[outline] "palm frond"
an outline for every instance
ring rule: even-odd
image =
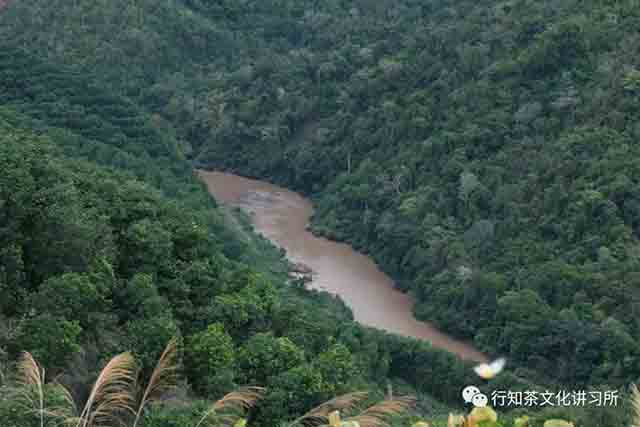
[[[92,427],[98,424],[102,424],[106,421],[115,419],[124,412],[133,412],[134,395],[133,388],[135,381],[135,361],[130,353],[123,353],[111,359],[100,373],[92,388],[83,410],[78,419],[76,427]]]
[[[349,418],[346,421],[356,422],[360,427],[384,427],[388,425],[387,419],[391,416],[400,414],[406,411],[415,405],[416,399],[413,395],[384,400],[370,407],[357,416]]]
[[[261,387],[245,387],[227,394],[219,400],[213,403],[195,426],[199,427],[207,418],[215,416],[218,424],[225,426],[232,426],[238,420],[238,416],[228,415],[220,415],[219,413],[228,410],[240,410],[245,411],[251,409],[258,401],[264,397],[266,389]]]
[[[328,423],[328,417],[331,412],[338,410],[347,410],[351,409],[368,397],[368,392],[354,392],[342,395],[323,403],[320,405],[312,409],[300,417],[288,424],[288,427],[292,427],[298,424],[302,424],[306,426],[317,426]]]
[[[640,427],[640,392],[637,386],[634,383],[631,388],[632,393],[631,397],[631,401],[633,410],[632,419],[632,427]]]
[[[178,345],[178,341],[175,337],[170,340],[159,359],[157,364],[153,371],[148,383],[140,400],[133,425],[133,427],[136,427],[143,411],[146,405],[152,401],[160,398],[166,392],[172,389],[176,386],[177,378],[177,367]]]

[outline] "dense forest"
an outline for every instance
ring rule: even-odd
[[[69,385],[76,400],[82,400],[104,364],[112,355],[130,350],[138,362],[141,376],[150,373],[170,338],[180,336],[182,354],[183,404],[145,412],[145,425],[162,425],[167,419],[195,424],[203,408],[203,398],[217,397],[239,385],[254,384],[269,387],[255,416],[261,426],[288,419],[340,393],[361,389],[373,390],[372,399],[381,395],[388,385],[420,395],[419,408],[444,415],[449,407],[439,401],[458,405],[458,389],[474,378],[469,366],[430,345],[362,328],[353,322],[349,310],[329,295],[311,293],[287,281],[287,266],[280,252],[252,233],[247,222],[229,223],[176,149],[176,140],[131,99],[110,94],[96,81],[67,68],[46,63],[25,50],[7,45],[2,51],[0,129],[2,244],[0,278],[1,305],[0,356],[3,366],[10,366],[25,349],[45,368],[48,375]],[[21,427],[38,422],[33,413],[16,412],[16,396],[7,392],[0,401],[0,419]],[[418,367],[426,370],[423,379],[411,376]],[[448,377],[448,387],[439,386]],[[193,401],[186,411],[182,405]]]
[[[89,80],[62,68],[47,66],[22,49],[6,50],[2,64],[2,104],[0,111],[0,189],[2,232],[0,283],[1,304],[0,331],[1,386],[8,386],[12,363],[27,349],[50,376],[69,386],[75,400],[81,401],[110,357],[128,350],[135,356],[141,377],[150,374],[171,337],[179,337],[182,358],[179,404],[149,409],[142,418],[146,426],[161,425],[169,420],[195,424],[206,406],[202,399],[218,397],[240,385],[250,384],[268,387],[253,421],[262,426],[294,418],[310,408],[338,394],[361,389],[372,390],[371,400],[381,396],[388,386],[420,396],[418,410],[445,415],[450,404],[458,406],[458,390],[474,378],[469,365],[428,344],[363,328],[353,322],[349,310],[331,296],[309,292],[287,281],[287,265],[281,253],[251,232],[248,222],[229,222],[193,176],[187,163],[174,152],[174,139],[159,136],[153,118],[126,98],[109,95]],[[16,411],[17,396],[4,391],[0,400],[0,419],[12,426],[37,425],[38,417],[30,412]],[[62,110],[49,103],[52,95],[61,103],[68,102]],[[426,370],[419,379],[411,375],[418,369]],[[55,386],[47,399],[56,400]],[[73,115],[73,110],[96,113]],[[517,378],[507,376],[507,380],[519,385]]]
[[[416,315],[474,343],[489,355],[507,355],[513,368],[488,383],[488,388],[532,389],[557,386],[622,390],[640,377],[639,310],[640,157],[637,149],[640,82],[640,10],[635,1],[359,0],[141,0],[131,1],[0,0],[0,386],[11,388],[10,374],[24,349],[83,402],[103,366],[115,355],[131,350],[144,377],[150,374],[172,336],[179,337],[182,365],[179,404],[150,406],[144,411],[143,426],[195,425],[208,402],[241,385],[265,386],[267,390],[249,421],[256,425],[279,425],[340,394],[368,388],[371,403],[383,396],[389,383],[397,393],[418,395],[417,407],[395,423],[407,424],[423,416],[446,423],[446,412],[461,405],[459,390],[477,380],[468,364],[426,343],[370,330],[354,323],[348,309],[328,295],[306,291],[287,280],[287,264],[280,253],[252,232],[247,218],[232,222],[191,173],[192,167],[223,169],[276,182],[312,196],[317,206],[313,230],[369,253],[403,290],[417,296]],[[539,415],[572,419],[579,426],[628,425],[626,410],[558,410]],[[37,416],[16,409],[16,398],[5,392],[0,399],[0,418],[12,427],[41,425]]]
[[[473,339],[483,351],[505,354],[522,366],[571,384],[623,384],[640,375],[638,306],[638,222],[640,163],[634,142],[638,137],[638,62],[640,10],[634,1],[610,2],[496,1],[404,2],[351,3],[349,8],[325,5],[296,19],[308,25],[303,40],[293,40],[294,25],[278,25],[291,33],[273,37],[273,58],[263,58],[252,66],[251,82],[236,81],[244,67],[222,78],[222,87],[234,86],[221,97],[226,110],[195,158],[203,164],[266,177],[313,195],[318,206],[314,229],[370,253],[397,281],[399,286],[419,297],[416,316],[436,322],[445,330]],[[244,25],[269,13],[255,6]]]

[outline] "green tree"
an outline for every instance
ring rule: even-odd
[[[151,318],[162,315],[169,307],[169,303],[160,294],[151,274],[138,273],[126,282],[121,282],[114,291],[114,303],[118,316],[121,321],[135,320],[141,318]]]
[[[190,381],[199,392],[211,395],[216,395],[229,388],[234,378],[234,365],[236,353],[231,337],[227,334],[223,325],[219,323],[215,323],[208,326],[206,330],[188,337],[186,341],[185,352],[185,370]]]
[[[313,361],[313,365],[321,374],[323,379],[325,391],[330,395],[343,393],[347,391],[352,381],[358,381],[361,371],[355,358],[348,348],[344,345],[339,343],[335,343],[322,353]]]
[[[178,335],[179,330],[170,312],[155,313],[152,317],[143,317],[132,319],[125,325],[127,340],[129,347],[139,361],[140,365],[144,372],[150,372],[163,351],[167,342],[173,337]]]
[[[28,351],[41,362],[43,366],[54,372],[64,367],[72,355],[80,351],[79,339],[82,329],[77,321],[69,321],[61,317],[57,317],[49,314],[42,314],[29,318],[22,323],[14,339],[9,343],[14,354],[23,351]]]
[[[502,332],[502,337],[509,346],[508,351],[513,358],[521,360],[534,353],[537,346],[537,338],[548,333],[550,321],[555,318],[552,310],[540,297],[535,291],[527,289],[520,291],[510,291],[498,299],[497,312],[504,325]]]
[[[172,257],[173,244],[170,233],[161,223],[147,219],[143,219],[130,225],[126,233],[121,256],[122,263],[128,271],[148,272],[149,273],[156,271],[163,267],[165,262]]]
[[[254,334],[249,340],[240,350],[238,356],[238,366],[246,383],[265,384],[270,377],[277,375],[294,367],[300,364],[305,360],[303,351],[290,340],[286,337],[280,337],[276,338],[271,332]]]
[[[109,290],[101,283],[95,283],[88,273],[67,273],[60,276],[50,278],[41,285],[37,293],[33,294],[29,300],[30,306],[40,313],[47,313],[64,318],[77,321],[84,331],[96,332],[100,327],[102,316],[109,308]]]
[[[328,398],[330,396],[324,393],[324,383],[322,375],[313,365],[308,364],[304,364],[295,367],[283,373],[272,378],[269,383],[269,391],[263,403],[259,409],[258,416],[262,419],[269,421],[274,420],[292,419],[295,414],[302,414],[305,409],[311,407]]]

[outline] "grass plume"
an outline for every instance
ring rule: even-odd
[[[388,425],[387,419],[391,416],[400,414],[414,406],[416,402],[416,398],[412,396],[406,396],[384,400],[366,409],[360,415],[344,420],[347,421],[356,421],[360,427],[384,427]]]
[[[124,412],[133,412],[135,375],[135,361],[130,353],[123,353],[111,359],[100,373],[92,388],[83,410],[76,422],[76,427],[92,427],[110,422]]]
[[[288,427],[292,427],[298,424],[302,424],[306,426],[317,426],[329,423],[328,422],[328,417],[331,412],[338,410],[348,410],[353,408],[368,397],[368,392],[354,392],[339,396],[324,403],[312,409],[300,417],[288,424]]]
[[[44,427],[45,408],[44,399],[45,369],[41,368],[30,352],[23,352],[18,363],[18,382],[21,390],[20,394],[28,403],[33,410],[38,413],[40,423],[40,427]]]
[[[3,384],[6,392],[12,393],[18,398],[17,403],[24,408],[26,412],[36,414],[40,427],[44,427],[47,418],[51,418],[59,420],[69,420],[75,412],[75,404],[68,390],[62,385],[54,381],[54,382],[47,384],[45,380],[45,370],[40,366],[31,353],[24,351],[21,355],[16,367],[16,378],[15,385]],[[55,392],[61,398],[61,402],[54,406],[47,404],[46,398],[48,392]]]
[[[174,337],[168,343],[156,365],[152,373],[148,383],[138,404],[138,407],[134,421],[133,427],[136,427],[140,419],[142,413],[147,404],[161,397],[166,392],[176,387],[177,379],[178,340]]]
[[[245,387],[227,394],[219,400],[213,403],[195,426],[198,427],[207,419],[215,416],[218,424],[225,426],[232,426],[238,420],[238,416],[221,414],[227,410],[236,411],[240,410],[245,411],[251,409],[259,400],[263,398],[266,390],[261,387]]]
[[[632,418],[632,427],[640,427],[640,391],[634,383],[631,387],[631,402],[633,411]]]

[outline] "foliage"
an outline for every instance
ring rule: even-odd
[[[47,314],[43,314],[26,320],[21,326],[11,345],[16,352],[18,348],[30,351],[36,357],[43,360],[44,365],[54,369],[64,367],[74,353],[80,351],[79,338],[82,329],[77,321],[69,321],[63,318],[52,316]]]
[[[132,427],[136,427],[146,406],[156,400],[160,400],[162,395],[176,387],[177,382],[178,358],[178,340],[174,337],[168,342],[155,367],[149,378],[148,382],[139,399],[138,407]]]
[[[0,344],[12,359],[27,349],[55,376],[73,363],[71,386],[74,395],[89,395],[86,385],[97,375],[106,357],[129,349],[144,377],[152,375],[169,339],[176,334],[186,337],[184,371],[195,391],[218,394],[235,383],[262,383],[270,388],[263,407],[257,412],[260,424],[298,417],[306,408],[339,393],[369,384],[375,389],[387,373],[380,361],[393,359],[380,336],[354,324],[348,310],[333,298],[285,284],[285,275],[255,270],[242,263],[245,257],[255,259],[255,263],[284,263],[279,253],[256,238],[234,254],[235,258],[225,255],[225,244],[233,245],[239,237],[223,223],[216,223],[217,208],[206,206],[188,210],[189,200],[171,198],[123,172],[66,156],[48,129],[39,137],[23,126],[23,116],[10,109],[0,109],[2,131],[0,185],[3,249],[2,280],[11,280],[12,286],[2,288],[3,329]],[[141,223],[156,230],[146,239],[130,232]],[[290,392],[300,393],[300,402],[288,403]],[[137,253],[139,242],[145,242],[145,253]],[[131,263],[132,257],[146,257],[145,262]],[[437,389],[437,384],[415,386]],[[158,250],[163,256],[149,256]]]
[[[167,345],[145,387],[137,390],[140,385],[136,383],[135,372],[135,361],[130,353],[122,353],[110,359],[100,372],[89,393],[82,409],[78,411],[72,395],[65,387],[57,383],[46,383],[44,371],[30,353],[23,353],[17,367],[18,375],[14,384],[4,388],[10,392],[0,399],[0,414],[5,422],[19,420],[27,425],[35,425],[34,421],[39,421],[40,427],[48,426],[71,425],[89,427],[118,424],[136,426],[141,419],[144,409],[150,402],[158,400],[176,385],[178,340],[172,338]],[[213,403],[195,426],[199,426],[207,419],[212,419],[220,425],[232,425],[262,398],[265,389],[258,387],[250,387],[228,393],[221,399]],[[9,415],[5,411],[5,403],[15,406]],[[50,405],[52,397],[58,397],[59,406]],[[136,401],[138,391],[141,395],[140,400]]]
[[[224,325],[228,383],[264,380],[270,388],[252,423],[270,425],[300,416],[307,408],[364,382],[378,390],[396,379],[451,406],[459,405],[459,389],[473,381],[469,364],[422,343],[355,326],[348,310],[329,296],[288,287],[280,254],[245,228],[239,231],[191,173],[192,166],[221,168],[265,178],[312,195],[317,206],[313,230],[370,253],[400,288],[416,296],[415,315],[474,343],[487,353],[507,355],[516,372],[507,372],[488,387],[523,389],[549,383],[567,386],[621,386],[640,375],[638,304],[639,163],[638,90],[638,9],[634,1],[378,1],[253,0],[242,1],[0,1],[0,314],[12,331],[0,335],[0,350],[14,362],[26,348],[54,375],[75,355],[87,362],[77,370],[96,376],[106,357],[131,349],[147,374],[153,370],[168,338],[177,334],[186,337],[186,355],[207,354],[198,339],[212,323]],[[587,411],[574,417],[584,425],[620,425],[619,419],[602,420]],[[243,348],[276,349],[272,357],[252,361]],[[188,358],[184,370],[206,368],[206,360]],[[199,417],[186,409],[174,419],[190,421]],[[10,410],[15,425],[29,425]],[[151,412],[163,426],[165,412]]]
[[[638,47],[638,15],[631,1],[615,2],[542,1],[482,2],[440,0],[427,4],[408,0],[369,7],[367,2],[248,2],[236,8],[208,8],[197,2],[188,3],[202,18],[234,31],[234,47],[241,53],[224,65],[216,63],[217,76],[208,80],[189,80],[204,86],[211,102],[184,114],[196,164],[265,178],[312,195],[317,204],[314,231],[344,241],[371,254],[399,285],[417,296],[416,315],[476,344],[487,352],[507,355],[514,363],[566,384],[593,385],[610,383],[620,386],[640,374],[640,347],[623,337],[638,335],[637,311],[638,227],[638,172],[636,83],[638,64],[625,53]],[[531,304],[528,313],[547,313],[543,316],[501,316],[502,311],[513,312],[526,298]],[[609,318],[620,322],[615,338],[608,340]],[[160,113],[170,118],[174,113],[168,104]],[[621,350],[616,357],[606,349],[612,345]],[[203,127],[201,113],[210,118]]]
[[[231,337],[226,333],[222,324],[217,323],[208,326],[206,330],[187,338],[187,350],[185,355],[187,372],[196,389],[202,393],[214,395],[230,385],[233,378],[229,378],[235,359],[235,351]]]
[[[238,356],[238,363],[242,373],[245,375],[243,383],[247,383],[266,384],[269,377],[282,373],[300,364],[305,360],[303,351],[298,347],[287,337],[274,337],[272,333],[259,333],[252,336],[241,350]]]

